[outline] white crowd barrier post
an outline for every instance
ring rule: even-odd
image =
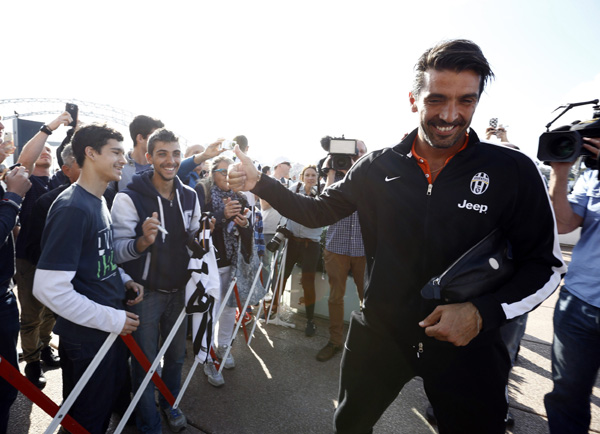
[[[260,276],[260,272],[262,267],[262,263],[258,269],[249,292],[239,316],[238,321],[236,322],[234,330],[231,338],[232,342],[235,338],[244,319],[244,314],[247,308],[252,295],[255,291],[257,282]],[[219,369],[220,374],[224,368],[224,363],[228,356],[231,350],[231,345],[229,345],[225,353],[222,358],[222,362]]]
[[[283,299],[285,275],[285,269],[287,257],[288,239],[286,238],[284,245],[282,254],[283,258],[278,271],[278,285],[280,290],[279,293],[279,307],[275,315],[275,317],[272,321],[270,318],[274,304],[272,300],[269,310],[268,314],[266,317],[266,324],[271,324],[278,325],[290,328],[295,328],[295,324],[284,321],[280,316],[281,307],[283,304]],[[274,291],[273,299],[274,299],[277,286]]]
[[[150,381],[158,366],[161,360],[168,348],[186,316],[185,306],[176,321],[171,331],[165,340],[151,366],[138,389],[115,431],[115,434],[121,433],[134,409]],[[138,362],[132,359],[132,363],[136,363]],[[173,408],[177,408],[174,404]]]

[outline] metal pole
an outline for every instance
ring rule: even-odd
[[[186,315],[185,306],[181,312],[169,334],[165,340],[151,366],[138,389],[115,431],[115,434],[121,433],[134,409],[150,381],[157,367],[172,341]],[[176,408],[175,404],[172,408]]]

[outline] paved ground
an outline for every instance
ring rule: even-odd
[[[197,370],[181,403],[181,407],[189,419],[189,428],[184,432],[211,434],[235,434],[330,433],[333,412],[336,407],[340,354],[325,364],[315,360],[316,353],[328,341],[327,320],[317,319],[317,336],[307,339],[303,332],[305,320],[302,314],[289,313],[289,320],[297,325],[295,329],[259,324],[251,347],[247,347],[241,335],[232,346],[237,365],[234,370],[225,371],[225,386],[217,390],[209,385],[201,369]],[[558,294],[554,295],[530,315],[517,364],[512,372],[509,387],[510,406],[517,422],[511,434],[540,434],[548,432],[542,397],[553,387],[550,377],[550,348],[552,336],[552,315]],[[423,418],[427,402],[420,379],[415,379],[406,386],[375,427],[375,434],[400,433],[422,434],[438,432]],[[12,410],[8,434],[43,433],[51,419],[20,395]],[[44,391],[56,402],[60,402],[60,370],[46,372],[49,384]],[[593,419],[591,432],[600,432],[600,384],[596,383],[592,400]],[[186,360],[185,373],[189,371],[193,359],[189,356]],[[571,250],[566,248],[563,252],[568,260]],[[115,418],[113,429],[119,421]],[[134,429],[124,431],[132,433]]]

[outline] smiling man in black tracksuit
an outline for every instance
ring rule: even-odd
[[[420,376],[437,417],[440,433],[504,433],[507,405],[505,391],[511,362],[497,330],[505,321],[531,311],[555,290],[565,270],[557,239],[554,219],[544,183],[533,162],[522,153],[505,147],[482,143],[469,126],[485,84],[493,75],[479,47],[470,41],[454,40],[438,44],[423,54],[416,65],[416,79],[409,97],[412,111],[419,115],[419,127],[395,147],[369,153],[350,169],[344,180],[331,186],[318,198],[307,198],[288,192],[276,182],[259,175],[247,157],[238,152],[241,161],[228,176],[233,189],[250,189],[280,211],[307,226],[326,226],[358,210],[367,260],[367,281],[363,311],[353,315],[343,355],[339,403],[334,419],[336,433],[369,433],[381,415],[411,378]],[[517,271],[507,283],[467,302],[450,304],[422,299],[420,289],[433,277],[440,274],[458,258],[495,228],[500,228],[511,244]]]

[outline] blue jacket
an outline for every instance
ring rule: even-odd
[[[7,292],[10,280],[15,273],[15,250],[12,230],[15,226],[20,209],[22,199],[18,194],[10,192],[4,192],[4,190],[0,185],[0,195],[2,195],[2,200],[0,200],[0,297]]]

